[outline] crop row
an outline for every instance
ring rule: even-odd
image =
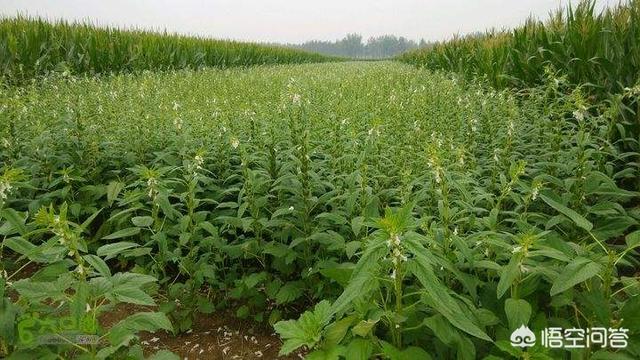
[[[26,80],[52,72],[79,74],[86,73],[93,74],[149,70],[156,71],[188,68],[245,66],[263,64],[305,63],[329,61],[333,59],[321,55],[282,47],[232,41],[217,40],[163,33],[157,33],[146,31],[130,31],[111,28],[99,28],[89,24],[69,23],[62,21],[51,23],[42,19],[18,17],[0,19],[0,76],[11,83],[22,83]]]

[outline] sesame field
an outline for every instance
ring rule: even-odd
[[[421,359],[632,360],[640,356],[640,0],[598,12],[589,0],[551,15],[547,22],[531,19],[514,30],[491,31],[424,46],[389,60],[359,61],[330,57],[275,45],[236,42],[138,30],[122,30],[25,18],[0,18],[0,359],[204,359],[415,360]]]
[[[551,81],[524,96],[458,80],[451,74],[436,73],[393,62],[345,63],[266,66],[238,69],[129,74],[100,77],[52,77],[32,86],[1,90],[0,204],[1,208],[3,320],[23,324],[32,312],[53,318],[76,317],[100,336],[99,344],[38,346],[3,324],[2,349],[8,353],[113,358],[142,355],[171,358],[170,349],[154,346],[152,330],[166,338],[187,335],[204,319],[229,316],[257,325],[266,336],[278,335],[271,356],[301,353],[313,359],[365,359],[375,356],[397,359],[440,358],[523,358],[525,352],[508,344],[511,331],[525,323],[535,330],[549,326],[620,325],[637,332],[638,286],[635,249],[639,245],[637,192],[623,189],[638,179],[626,162],[630,156],[610,141],[615,121],[607,112],[589,108],[579,88],[567,93],[561,81]],[[205,352],[181,345],[176,353],[193,358],[223,358],[231,349],[220,346]],[[567,352],[537,346],[525,350],[528,358],[553,359]],[[608,348],[592,352],[606,358],[633,358],[639,344],[631,339],[627,355]],[[104,315],[122,307],[139,309],[113,325],[100,321]],[[269,349],[253,349],[237,358],[260,358]],[[572,350],[583,357],[589,350]]]

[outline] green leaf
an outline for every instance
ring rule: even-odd
[[[425,290],[422,295],[423,301],[432,307],[446,318],[452,325],[469,334],[487,341],[492,341],[490,337],[476,324],[471,320],[473,316],[464,310],[454,298],[449,293],[450,290],[440,282],[433,272],[431,263],[427,255],[429,252],[413,237],[405,236],[404,241],[405,248],[411,253],[414,254],[414,258],[408,263],[408,269],[420,282]]]
[[[532,309],[530,305],[526,300],[522,299],[516,299],[510,298],[505,301],[505,311],[507,318],[509,322],[510,330],[514,330],[518,328],[523,325],[528,325],[529,320],[532,312]]]
[[[13,283],[12,288],[17,291],[20,295],[25,297],[33,301],[39,301],[43,300],[57,296],[66,289],[59,289],[54,282],[40,282],[30,281],[30,279],[24,279]]]
[[[351,241],[346,244],[345,249],[346,254],[349,259],[351,259],[360,248],[361,246],[361,242],[359,241]]]
[[[35,282],[49,282],[56,281],[60,275],[64,274],[69,272],[69,267],[76,265],[73,261],[63,261],[65,260],[53,263],[42,268],[32,275],[30,279]]]
[[[307,311],[301,315],[298,320],[281,321],[275,324],[274,328],[281,338],[285,340],[283,345],[280,351],[280,355],[286,355],[300,347],[305,346],[311,349],[321,340],[321,336],[322,330],[331,319],[331,306],[329,302],[325,300],[316,305],[313,311]]]
[[[3,246],[5,246],[17,253],[29,257],[33,256],[37,252],[41,250],[36,246],[30,242],[21,237],[13,237],[3,241]]]
[[[139,246],[138,244],[130,242],[117,242],[119,243],[114,243],[101,246],[96,252],[98,256],[103,257],[107,260],[111,258],[115,257],[121,254],[125,250]]]
[[[198,224],[198,226],[206,231],[211,235],[213,236],[217,236],[218,234],[218,229],[209,222],[207,221],[203,221]]]
[[[114,275],[111,279],[114,289],[121,287],[131,287],[138,288],[143,286],[147,284],[155,282],[157,279],[150,275],[127,272],[128,273],[118,273]]]
[[[413,346],[410,346],[401,352],[402,360],[413,360],[417,359],[428,360],[432,359],[431,355],[421,348]]]
[[[370,319],[368,320],[363,320],[359,322],[356,326],[354,326],[352,330],[353,334],[362,337],[367,337],[375,326],[377,324],[378,320],[374,320]]]
[[[368,339],[359,339],[359,338],[351,341],[347,346],[345,350],[345,359],[362,360],[366,360],[370,359],[373,353],[373,343]]]
[[[544,201],[550,206],[556,210],[569,218],[578,226],[583,229],[587,231],[591,231],[594,225],[586,219],[575,211],[559,203],[547,196],[541,194],[540,198]]]
[[[0,297],[0,338],[7,342],[11,343],[15,341],[17,334],[17,329],[18,317],[21,311],[20,307],[15,305],[9,298]],[[4,279],[0,279],[0,286],[4,288]]]
[[[351,227],[354,234],[357,238],[359,236],[361,229],[365,221],[365,218],[361,216],[357,217],[356,217],[351,220]]]
[[[138,227],[144,228],[149,227],[153,224],[154,221],[152,217],[148,216],[139,216],[137,217],[133,217],[131,220],[134,225]]]
[[[111,273],[109,268],[107,264],[100,257],[93,255],[89,254],[91,255],[86,255],[82,257],[101,275],[105,277],[111,277]]]
[[[241,319],[247,319],[250,314],[250,310],[248,306],[246,305],[241,305],[236,311],[236,317],[240,318]]]
[[[180,357],[174,353],[170,351],[166,350],[160,350],[155,353],[146,359],[151,360],[180,360]]]
[[[391,360],[414,360],[418,359],[423,360],[430,360],[432,359],[431,355],[421,348],[413,346],[411,346],[403,350],[398,349],[392,345],[382,340],[382,352]]]
[[[375,288],[377,281],[375,276],[379,270],[380,266],[379,260],[384,256],[387,251],[385,242],[378,239],[369,243],[364,253],[356,265],[349,282],[347,286],[343,292],[334,303],[332,309],[333,314],[345,311],[358,298],[366,297],[370,291]]]
[[[331,346],[335,346],[339,344],[342,340],[346,334],[349,328],[355,320],[355,316],[350,316],[335,322],[328,326],[325,332],[325,343]]]
[[[128,317],[116,324],[114,327],[123,328],[133,332],[143,331],[154,332],[158,330],[164,330],[172,332],[173,328],[170,321],[163,312],[139,312]]]
[[[288,282],[280,288],[277,294],[275,299],[277,304],[282,304],[291,302],[295,300],[300,297],[303,293],[304,287],[298,282]]]
[[[155,305],[154,299],[141,289],[140,288],[128,286],[124,287],[121,286],[113,290],[112,294],[115,298],[117,300],[121,302],[133,304],[146,306],[150,306]]]
[[[324,276],[337,282],[342,286],[345,287],[347,286],[354,270],[354,264],[350,263],[341,263],[343,264],[338,264],[320,270],[320,273]]]
[[[321,349],[314,351],[306,356],[304,360],[339,360],[345,348],[341,346],[330,346],[328,347],[324,347]]]
[[[13,209],[9,208],[1,209],[0,213],[1,217],[7,220],[7,221],[13,228],[16,231],[23,236],[27,234],[28,232],[25,224],[27,216],[24,216]]]
[[[627,300],[623,306],[620,312],[620,316],[623,322],[622,323],[623,327],[628,328],[631,332],[635,334],[640,333],[640,296],[634,296]]]
[[[117,198],[117,197],[124,187],[125,185],[124,183],[117,181],[111,181],[107,186],[107,201],[110,207],[113,203]]]
[[[627,235],[625,240],[626,242],[627,247],[630,249],[640,246],[640,229],[636,231],[631,233]]]
[[[498,349],[505,352],[518,359],[521,359],[523,351],[520,349],[513,346],[510,341],[506,340],[500,340],[502,341],[497,341],[495,344]],[[503,359],[501,358],[496,358],[499,359]],[[487,360],[486,358],[483,360]]]
[[[586,258],[580,257],[575,259],[564,268],[554,282],[550,291],[551,297],[567,290],[580,283],[585,281],[598,274],[602,271],[602,266]]]
[[[511,286],[520,273],[519,263],[521,259],[519,254],[512,257],[507,265],[503,267],[501,274],[500,279],[497,286],[497,298],[500,299]]]
[[[116,232],[102,238],[102,240],[111,240],[116,239],[133,236],[139,234],[141,230],[140,228],[136,227],[131,227],[133,228],[128,228],[117,231]]]
[[[102,209],[99,210],[95,212],[80,225],[80,227],[84,233],[85,232],[88,227],[102,211]]]
[[[423,324],[427,326],[434,334],[441,341],[448,346],[452,346],[458,338],[459,334],[458,332],[442,314],[437,314],[431,317],[423,319]]]
[[[630,360],[637,359],[637,357],[633,357],[625,354],[626,353],[608,351],[604,349],[601,349],[597,351],[593,353],[593,354],[590,358],[590,360]]]

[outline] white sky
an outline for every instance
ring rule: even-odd
[[[578,0],[324,0],[317,1],[303,0],[0,0],[0,16],[12,16],[18,13],[41,16],[53,19],[62,18],[69,20],[89,20],[96,24],[160,30],[218,38],[271,42],[286,42],[297,43],[312,39],[331,40],[342,38],[345,34],[355,32],[362,34],[366,38],[389,33],[412,39],[443,40],[455,33],[463,34],[495,27],[512,27],[522,23],[530,14],[545,19],[550,11],[564,4],[576,4]],[[598,0],[598,8],[618,4],[620,0]]]

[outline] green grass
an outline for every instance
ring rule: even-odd
[[[51,23],[41,19],[19,17],[0,19],[0,77],[11,83],[20,83],[38,76],[45,75],[52,71],[95,74],[149,70],[171,70],[189,68],[247,66],[251,65],[320,62],[336,60],[322,55],[282,47],[240,42],[208,39],[186,36],[139,31],[130,31],[111,28],[98,28],[88,24],[70,23],[62,21]]]
[[[1,326],[0,351],[43,357],[50,353],[117,358],[136,354],[136,332],[161,328],[187,332],[198,315],[233,307],[238,317],[271,324],[284,340],[283,354],[305,345],[318,357],[368,358],[415,359],[533,359],[640,357],[638,250],[640,243],[638,193],[621,189],[637,181],[638,167],[616,141],[618,122],[614,104],[590,105],[586,89],[552,78],[522,96],[444,74],[393,62],[350,62],[223,69],[188,70],[75,78],[51,78],[0,92],[0,233],[0,265],[7,273],[0,281],[3,324],[13,324],[36,313],[47,319],[69,314],[96,317],[114,303],[158,305],[161,314],[145,315],[146,322],[130,320],[116,330],[97,328],[107,343],[80,349],[64,345],[29,348],[19,341],[17,326]],[[623,350],[591,348],[570,351],[535,347],[524,352],[509,345],[511,332],[525,323],[538,333],[543,327],[623,327],[629,329],[629,346]],[[28,260],[43,270],[21,281],[14,273]]]

